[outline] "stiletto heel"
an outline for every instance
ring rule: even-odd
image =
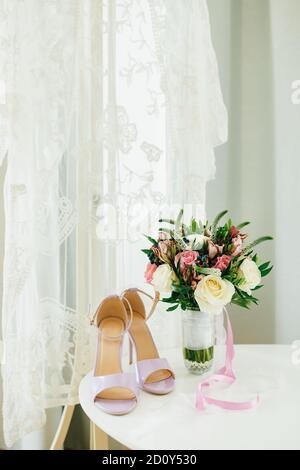
[[[95,314],[93,323],[98,327],[98,336],[96,358],[93,376],[91,378],[91,398],[96,406],[107,413],[115,415],[120,415],[127,414],[135,408],[138,398],[139,392],[134,373],[123,373],[121,363],[121,354],[124,340],[124,336],[131,322],[128,318],[128,307],[131,311],[130,305],[125,309],[124,304],[118,296],[110,296],[103,301]]]
[[[123,302],[128,314],[130,313],[132,317],[128,331],[131,342],[135,347],[137,359],[136,366],[136,370],[137,382],[142,389],[148,392],[161,395],[169,393],[173,390],[175,383],[175,376],[167,360],[160,357],[146,322],[153,313],[159,300],[159,296],[157,293],[154,299],[146,293],[138,289],[127,289],[122,295]],[[145,307],[139,293],[142,293],[153,300],[153,304],[148,317],[146,316]]]
[[[131,340],[129,336],[129,365],[132,365],[133,363],[133,345]]]

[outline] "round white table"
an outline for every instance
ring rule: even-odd
[[[292,360],[293,349],[289,346],[263,345],[241,345],[235,347],[236,353],[234,368],[237,378],[236,383],[228,388],[212,388],[209,395],[227,400],[245,401],[259,393],[261,401],[257,409],[245,411],[227,411],[211,406],[201,413],[195,409],[195,394],[197,385],[202,378],[188,373],[184,367],[180,349],[165,351],[160,357],[167,357],[176,373],[176,388],[169,396],[156,396],[142,392],[138,405],[131,414],[123,416],[111,416],[100,411],[89,400],[89,375],[82,380],[79,392],[81,406],[94,425],[94,433],[99,432],[97,444],[96,433],[92,438],[93,447],[107,448],[106,435],[110,436],[131,450],[157,450],[260,449],[300,449],[300,366]]]

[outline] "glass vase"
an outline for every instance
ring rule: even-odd
[[[196,310],[187,310],[182,312],[182,330],[183,352],[184,362],[186,367],[190,373],[199,375],[204,374],[212,368],[214,355],[214,327],[212,315]]]

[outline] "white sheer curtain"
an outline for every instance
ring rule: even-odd
[[[45,424],[45,408],[76,402],[79,379],[91,368],[93,349],[93,332],[88,327],[87,313],[89,306],[93,309],[102,296],[129,284],[141,284],[145,260],[138,250],[142,246],[141,233],[154,228],[159,213],[169,202],[194,203],[194,209],[204,214],[205,184],[214,174],[213,147],[226,139],[226,113],[220,91],[216,61],[211,43],[207,9],[205,0],[191,0],[187,3],[179,0],[124,0],[114,1],[86,0],[0,0],[1,44],[0,78],[3,90],[1,109],[2,156],[8,153],[8,166],[5,185],[5,207],[6,223],[3,308],[3,331],[6,358],[3,368],[3,409],[5,438],[8,445]],[[174,344],[170,318],[158,314],[153,325],[161,346]]]
[[[5,439],[9,446],[26,434],[45,424],[45,408],[76,402],[78,385],[83,372],[90,366],[90,336],[87,317],[88,304],[92,302],[94,279],[91,275],[92,263],[92,235],[95,231],[93,198],[93,191],[98,189],[99,170],[98,163],[100,146],[96,130],[96,114],[100,102],[101,72],[98,49],[100,42],[98,2],[56,1],[29,1],[24,2],[14,1],[1,1],[2,43],[5,47],[1,70],[6,89],[6,119],[8,126],[8,164],[5,185],[5,208],[6,222],[3,309],[3,334],[5,350],[5,362],[3,368],[3,410]]]

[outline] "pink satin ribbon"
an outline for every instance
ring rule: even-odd
[[[245,402],[233,402],[215,399],[205,395],[205,390],[217,382],[221,382],[230,385],[235,382],[236,378],[232,368],[232,363],[234,356],[234,350],[233,331],[227,310],[225,309],[227,324],[226,357],[225,366],[216,373],[201,383],[199,384],[196,396],[196,408],[200,411],[204,411],[207,405],[214,405],[227,410],[247,410],[255,408],[259,402],[259,398],[258,394],[255,398]]]

